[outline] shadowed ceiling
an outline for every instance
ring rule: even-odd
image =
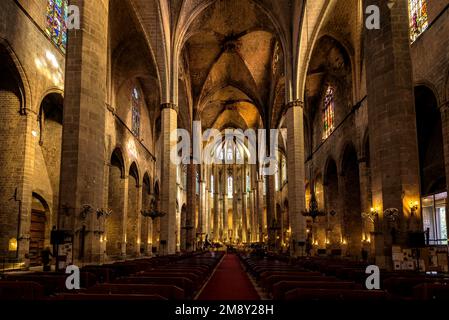
[[[190,26],[184,48],[189,68],[194,106],[202,121],[203,128],[212,128],[223,129],[227,127],[236,127],[244,129],[261,127],[263,117],[273,91],[272,80],[272,65],[276,40],[274,29],[270,20],[260,8],[251,1],[243,0],[217,1],[206,9]]]

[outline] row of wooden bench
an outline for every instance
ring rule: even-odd
[[[368,276],[366,272],[366,265],[349,261],[322,258],[314,259],[310,258],[290,261],[283,259],[278,259],[274,256],[264,258],[240,255],[241,259],[247,270],[258,282],[268,296],[276,300],[312,300],[317,301],[340,300],[363,300],[367,301],[404,300],[418,299],[423,300],[440,299],[449,299],[449,280],[444,277],[426,277],[425,275],[412,272],[404,273],[381,271],[381,290],[366,290],[365,281]]]
[[[387,292],[391,298],[405,300],[449,300],[449,276],[444,274],[435,276],[413,271],[392,271],[380,270],[381,289]],[[311,258],[307,259],[301,259],[296,262],[297,265],[309,270],[319,272],[329,276],[334,276],[342,280],[353,281],[364,286],[368,275],[366,272],[366,264],[339,259],[319,258]]]
[[[103,265],[87,266],[81,269],[81,289],[74,292],[68,290],[65,283],[67,278],[67,274],[53,273],[42,273],[10,274],[5,276],[0,282],[0,300],[133,300],[183,300],[192,299],[204,284],[223,255],[219,253],[201,253],[181,256],[174,256],[119,262],[113,264]]]

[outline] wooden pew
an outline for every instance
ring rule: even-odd
[[[324,289],[362,289],[362,286],[353,282],[329,281],[281,281],[273,284],[273,292],[272,296],[274,300],[284,300],[286,293],[294,289],[301,288]]]
[[[195,289],[192,281],[186,278],[180,277],[129,277],[125,278],[121,278],[114,281],[114,283],[123,284],[154,284],[173,285],[182,289],[185,291],[186,298],[192,298],[195,292]]]
[[[388,296],[385,291],[371,290],[356,290],[334,289],[320,289],[302,288],[298,288],[287,292],[285,295],[285,300],[289,301],[293,300],[308,301],[368,301],[373,302],[386,301]]]
[[[145,301],[164,300],[168,300],[158,295],[154,295],[132,294],[94,294],[82,293],[74,294],[64,293],[66,294],[61,294],[53,298],[53,300],[76,301]]]
[[[285,275],[279,276],[277,275],[273,275],[275,276],[270,276],[265,279],[260,283],[262,283],[262,287],[268,292],[272,292],[273,286],[274,284],[279,282],[282,281],[323,281],[325,282],[336,281],[338,280],[334,277],[320,276],[301,276]]]
[[[423,283],[418,285],[413,288],[413,295],[414,299],[429,301],[427,300],[445,301],[449,301],[449,284],[445,283]]]
[[[158,295],[165,298],[169,300],[182,300],[186,299],[184,290],[177,287],[173,285],[159,285],[137,284],[100,284],[95,286],[88,289],[85,293],[92,294],[135,294],[154,295]]]
[[[31,301],[44,300],[44,287],[40,284],[36,282],[28,281],[0,281],[0,301]]]

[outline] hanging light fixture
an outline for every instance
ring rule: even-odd
[[[316,218],[320,216],[324,216],[327,214],[323,211],[319,210],[319,207],[318,202],[316,198],[314,185],[311,170],[312,172],[312,167],[310,167],[310,172],[309,179],[310,183],[311,197],[309,205],[309,209],[302,212],[302,215],[307,217],[311,217],[313,221],[314,223],[316,219]]]
[[[156,202],[154,198],[150,201],[150,208],[146,210],[142,210],[141,212],[142,216],[151,218],[153,221],[157,218],[160,218],[166,215],[166,213],[159,211],[156,208]]]

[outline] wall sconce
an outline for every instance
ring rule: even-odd
[[[17,240],[16,238],[12,238],[9,240],[9,244],[8,248],[10,252],[12,252],[17,251],[18,245]]]
[[[396,208],[387,208],[389,209],[385,209],[383,214],[386,219],[390,222],[394,222],[398,220],[399,218],[399,210]]]
[[[375,223],[377,218],[378,218],[379,212],[378,208],[376,207],[372,207],[369,213],[362,213],[362,218],[368,219],[369,220],[373,223]]]
[[[419,207],[419,205],[418,201],[412,201],[408,204],[410,205],[411,215],[413,216],[417,211]]]

